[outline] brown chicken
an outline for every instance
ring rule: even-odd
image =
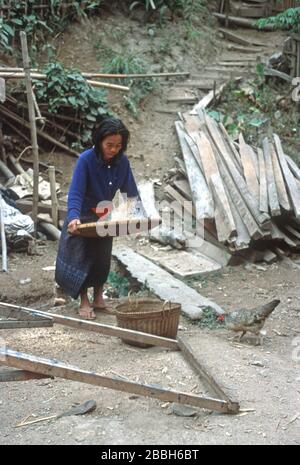
[[[238,340],[240,341],[244,335],[248,332],[254,333],[257,338],[257,343],[260,344],[261,343],[260,336],[260,332],[264,325],[266,319],[274,310],[279,304],[281,300],[274,300],[264,305],[251,309],[241,309],[234,311],[229,314],[225,314],[218,317],[219,320],[224,322],[227,328],[236,332],[242,332]]]

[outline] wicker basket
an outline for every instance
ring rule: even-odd
[[[120,304],[116,308],[116,313],[117,323],[119,327],[132,330],[148,333],[155,335],[172,339],[176,339],[181,309],[181,304],[167,302],[163,303],[162,301],[153,299],[137,299],[133,300],[129,297],[126,301]],[[153,347],[152,345],[128,340],[123,338],[122,341],[128,344],[143,348]]]

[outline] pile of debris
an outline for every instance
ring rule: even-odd
[[[181,165],[181,178],[175,177],[170,185],[165,188],[166,195],[186,208],[190,208],[196,221],[203,222],[206,232],[212,241],[226,247],[228,252],[250,258],[254,261],[264,260],[271,262],[276,260],[277,256],[300,251],[300,170],[290,157],[286,156],[279,137],[275,134],[271,138],[265,137],[261,149],[247,145],[241,133],[238,144],[233,142],[223,126],[199,108],[196,115],[184,114],[181,121],[175,123],[185,165]],[[192,201],[194,207],[189,207],[187,201]],[[180,215],[179,211],[174,213]]]

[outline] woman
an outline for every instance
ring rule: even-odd
[[[118,189],[130,198],[138,196],[138,192],[128,159],[125,153],[129,139],[129,132],[120,119],[113,118],[105,118],[98,127],[93,136],[94,146],[81,154],[76,165],[69,191],[68,200],[68,211],[61,236],[56,265],[56,281],[70,297],[76,298],[80,295],[80,303],[79,312],[80,316],[86,319],[92,319],[96,317],[94,310],[105,308],[102,292],[110,269],[112,246],[112,237],[87,238],[76,235],[76,227],[83,222],[97,221],[96,209],[99,202],[112,201]],[[92,306],[89,301],[88,292],[89,287],[94,287],[94,300]]]

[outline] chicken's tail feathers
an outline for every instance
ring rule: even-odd
[[[264,316],[264,317],[268,317],[275,309],[280,303],[280,300],[278,299],[276,299],[262,306],[260,310],[260,314]]]

